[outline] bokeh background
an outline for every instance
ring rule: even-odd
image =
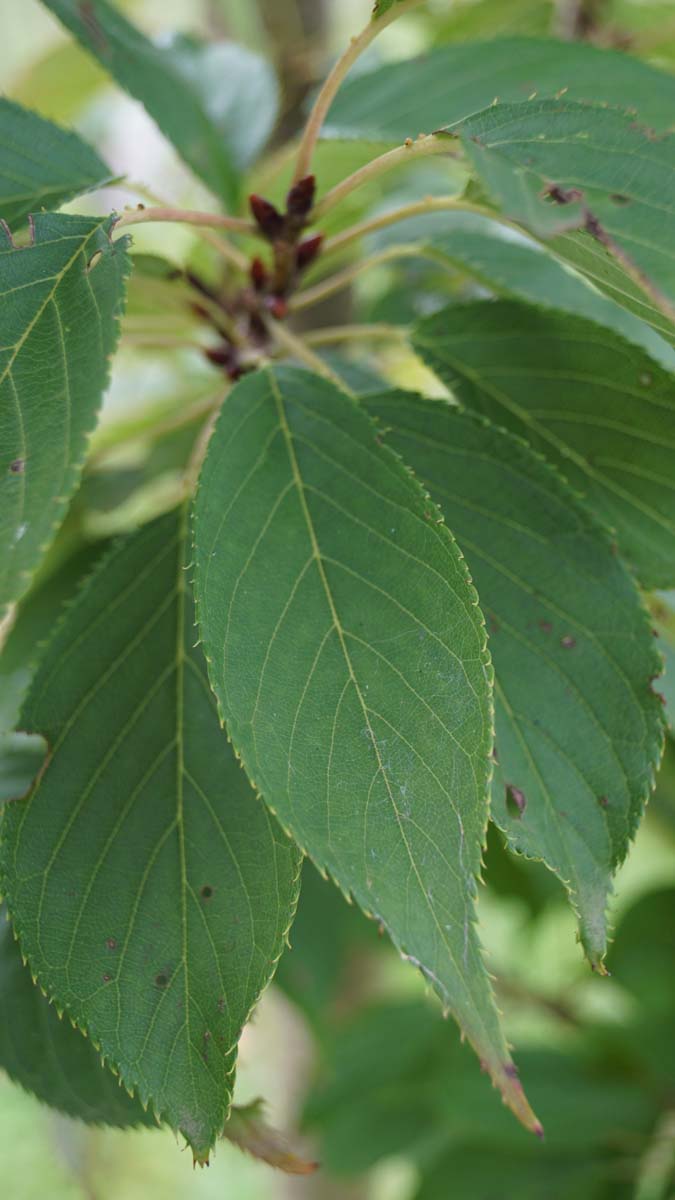
[[[236,1102],[265,1096],[269,1120],[323,1168],[309,1179],[284,1178],[223,1142],[209,1170],[193,1172],[190,1157],[166,1131],[122,1132],[86,1126],[53,1113],[0,1074],[0,1192],[12,1200],[139,1200],[149,1198],[409,1200],[572,1197],[593,1200],[670,1200],[675,1192],[675,752],[669,744],[658,787],[628,863],[618,874],[612,916],[618,935],[607,980],[592,976],[584,962],[561,888],[541,866],[509,858],[494,833],[487,852],[489,885],[481,889],[480,914],[489,964],[498,979],[498,995],[529,1091],[549,1132],[545,1148],[534,1146],[505,1113],[450,1024],[444,1024],[420,977],[403,965],[367,922],[309,868],[292,948],[242,1040]],[[65,533],[73,544],[109,535],[168,505],[187,449],[181,438],[158,449],[142,437],[119,447],[115,433],[125,421],[201,403],[214,394],[214,374],[188,343],[183,312],[165,312],[148,279],[131,296],[130,310],[85,494]],[[4,93],[60,123],[74,126],[130,184],[77,202],[78,211],[120,208],[152,194],[186,208],[214,204],[187,172],[138,104],[121,94],[35,0],[0,0],[0,87]],[[159,37],[176,30],[241,40],[275,59],[285,90],[277,147],[297,130],[308,95],[346,39],[366,20],[369,0],[131,0],[120,5],[145,31]],[[618,0],[580,5],[539,0],[438,0],[392,27],[369,53],[369,62],[410,56],[442,42],[506,34],[581,33],[598,43],[637,52],[666,69],[675,69],[675,8],[670,0]],[[460,274],[398,264],[379,268],[336,303],[368,318],[396,320],[414,303],[424,311],[480,290]],[[166,226],[134,230],[135,247],[181,263],[206,253],[189,229]],[[394,342],[378,356],[378,370],[407,386],[433,386],[418,364]],[[355,168],[363,151],[333,143],[321,151],[319,166],[326,184]],[[666,696],[675,712],[673,595],[661,597],[660,630],[674,670],[666,676]],[[282,191],[287,159],[273,147],[255,180],[274,195]],[[383,201],[380,185],[358,197],[359,213]],[[396,175],[385,182],[388,193],[410,185]]]

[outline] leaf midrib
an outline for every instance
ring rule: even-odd
[[[269,371],[268,377],[288,458],[294,485],[296,490],[318,572],[350,680],[354,687],[368,731],[370,743],[375,753],[379,773],[383,779],[396,820],[400,835],[421,894],[437,929],[441,941],[454,965],[459,979],[464,977],[458,966],[452,947],[424,888],[415,859],[403,828],[400,816],[379,749],[370,718],[370,711],[365,703],[345,640],[345,632],[342,627],[324,568],[322,555],[305,495],[305,490],[287,418],[282,394],[273,372]],[[449,1004],[450,996],[447,989],[437,977],[433,977]],[[486,1038],[486,1044],[490,1044],[490,1039],[481,1017],[477,1017]],[[473,1019],[479,1015],[477,1009]]]

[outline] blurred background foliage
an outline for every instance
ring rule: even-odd
[[[209,1171],[197,1172],[166,1131],[105,1129],[59,1116],[0,1074],[0,1178],[10,1200],[90,1200],[209,1197],[257,1200],[297,1197],[354,1200],[569,1200],[668,1200],[675,1196],[675,746],[669,741],[656,792],[628,862],[618,875],[612,909],[615,939],[606,980],[592,976],[574,939],[574,921],[558,884],[542,866],[508,855],[497,831],[490,831],[480,909],[486,952],[522,1073],[548,1136],[540,1146],[507,1114],[423,986],[366,920],[308,865],[290,950],[242,1041],[236,1100],[265,1096],[269,1118],[323,1166],[309,1179],[286,1179],[223,1143]],[[134,230],[135,270],[112,384],[78,498],[12,633],[3,662],[0,739],[18,739],[2,760],[26,775],[43,750],[34,740],[1,732],[12,729],[36,648],[108,537],[171,506],[203,416],[223,383],[201,352],[204,333],[168,263],[214,274],[210,246],[183,225]],[[77,209],[121,208],[151,195],[185,207],[210,207],[214,202],[181,164],[139,105],[121,93],[34,0],[1,0],[0,85],[7,95],[82,133],[128,183],[77,203]],[[369,0],[127,0],[121,6],[144,30],[159,37],[177,29],[210,38],[232,37],[270,55],[282,80],[282,114],[268,152],[253,170],[249,185],[274,199],[283,194],[292,164],[283,144],[297,132],[308,97],[334,55],[367,16]],[[432,0],[389,30],[368,54],[365,66],[473,38],[553,32],[640,54],[665,69],[675,69],[675,12],[671,0],[455,0]],[[490,274],[471,261],[472,221],[447,226],[443,251],[433,262],[418,257],[383,263],[312,315],[313,325],[355,319],[399,324],[460,298],[490,296]],[[330,232],[401,200],[462,188],[461,167],[436,163],[361,189],[326,224]],[[389,346],[364,360],[360,346],[343,349],[342,367],[367,380],[373,371],[408,387],[439,388],[394,336]],[[372,145],[333,141],[320,146],[315,167],[322,192],[378,152]],[[667,666],[663,690],[671,722],[675,719],[675,593],[650,599]],[[12,1040],[22,1015],[6,1011],[0,991],[0,1036]],[[15,778],[0,775],[0,797],[15,794]],[[495,241],[492,269],[506,246]]]

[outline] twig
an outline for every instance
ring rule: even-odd
[[[383,16],[376,20],[371,20],[361,33],[353,38],[347,48],[336,62],[321,88],[310,113],[300,143],[294,177],[294,183],[309,174],[314,151],[327,114],[340,86],[350,69],[379,33],[400,16],[421,4],[424,0],[398,0]]]
[[[257,227],[251,222],[243,218],[209,213],[198,210],[187,210],[170,207],[140,207],[123,212],[116,223],[116,230],[129,225],[150,222],[162,222],[185,223],[196,226],[203,226],[249,234],[258,235]]]

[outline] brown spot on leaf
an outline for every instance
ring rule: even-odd
[[[111,982],[112,978],[112,977],[109,973],[105,972],[104,972],[102,977],[104,982],[107,983]]]
[[[159,972],[155,977],[154,981],[157,987],[163,988],[167,986],[169,981],[168,975],[164,972]]]
[[[619,193],[614,193],[610,195],[610,200],[615,204],[619,206],[627,205],[631,202],[629,197]]]
[[[213,895],[213,887],[210,885],[203,885],[200,891],[201,898],[207,901],[211,899]]]
[[[522,790],[511,784],[506,784],[506,803],[508,812],[514,819],[520,819],[524,813],[527,803],[525,795]]]
[[[568,634],[562,637],[560,643],[563,648],[568,649],[573,649],[576,645],[576,640],[573,636]]]
[[[9,463],[9,469],[10,473],[17,474],[23,474],[25,469],[25,459],[18,458]]]
[[[544,633],[549,634],[553,631],[553,627],[552,623],[548,620],[541,619],[538,623],[539,627]]]
[[[609,801],[607,796],[603,795],[598,797],[598,801],[599,805],[603,808],[607,808],[609,805]]]
[[[109,937],[106,941],[106,946],[110,951],[114,951],[117,947],[118,944],[116,939],[113,937]]]

